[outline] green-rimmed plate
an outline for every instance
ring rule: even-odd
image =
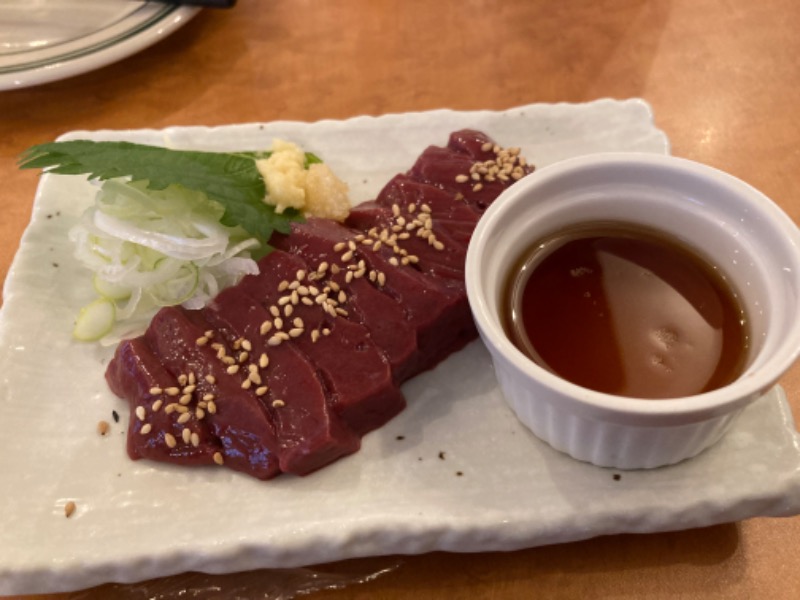
[[[66,78],[100,68],[129,56],[151,45],[170,34],[196,14],[200,9],[159,3],[120,0],[0,0],[0,90],[22,88]]]

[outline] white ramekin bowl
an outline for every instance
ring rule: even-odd
[[[618,469],[654,468],[690,458],[718,441],[743,409],[770,389],[797,358],[800,347],[800,233],[792,220],[764,195],[736,178],[706,166],[675,157],[632,153],[609,153],[571,159],[546,167],[513,185],[497,199],[481,219],[471,241],[466,262],[467,292],[481,337],[491,353],[496,375],[506,400],[522,422],[549,445],[580,460]],[[678,238],[721,269],[738,292],[749,321],[752,343],[747,368],[737,380],[722,388],[694,396],[658,401],[628,398],[601,393],[572,384],[535,364],[508,339],[501,322],[499,305],[509,268],[534,241],[570,225],[610,220],[648,226]]]

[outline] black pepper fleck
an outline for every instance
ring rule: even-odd
[[[405,439],[405,436],[401,435],[397,435],[399,436],[396,436],[396,440],[401,441]]]
[[[456,474],[456,476],[460,477],[463,476],[463,472],[461,471],[457,471]]]
[[[445,453],[444,451],[440,451],[438,455],[438,456],[440,460],[445,460]]]
[[[115,423],[119,423],[119,419],[120,419],[119,415],[116,410],[112,410],[112,417],[115,422]]]
[[[613,480],[616,481],[620,481],[621,479],[621,475],[616,473],[614,474],[613,475]]]

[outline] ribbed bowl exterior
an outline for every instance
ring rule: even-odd
[[[577,459],[599,466],[626,470],[654,468],[674,464],[694,456],[716,443],[730,427],[741,410],[703,421],[671,427],[645,427],[606,422],[586,417],[571,411],[554,395],[548,396],[547,390],[538,390],[520,384],[520,378],[512,373],[501,360],[495,360],[495,371],[506,401],[520,420],[538,437],[556,449]]]

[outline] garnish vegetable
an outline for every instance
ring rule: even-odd
[[[225,153],[175,150],[126,142],[100,142],[77,140],[47,143],[30,148],[20,159],[20,168],[38,168],[53,174],[85,175],[100,184],[93,206],[87,209],[79,223],[69,231],[76,246],[75,256],[94,273],[94,287],[99,297],[79,312],[73,334],[77,339],[91,341],[103,338],[109,343],[144,326],[156,307],[181,304],[189,308],[201,308],[222,289],[237,282],[242,276],[259,272],[255,260],[270,250],[268,243],[273,231],[288,233],[291,221],[303,219],[300,210],[282,205],[280,198],[269,197],[262,166],[273,152]],[[322,162],[315,156],[290,146],[300,155],[303,168]],[[130,327],[111,334],[117,321],[129,321]]]

